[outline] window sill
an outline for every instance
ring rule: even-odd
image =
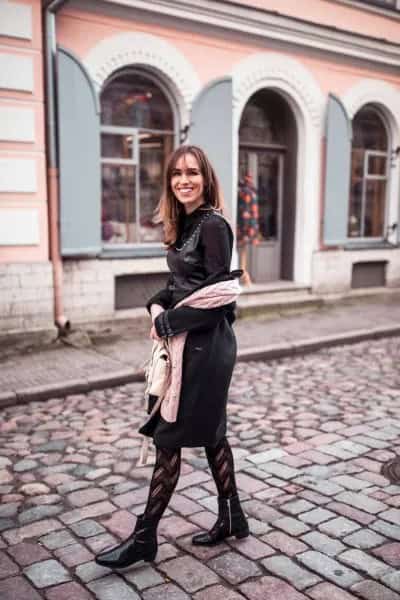
[[[136,246],[128,245],[122,245],[115,247],[103,247],[98,257],[100,259],[110,259],[124,258],[128,259],[141,258],[164,257],[166,256],[166,249],[161,245],[152,245],[146,246],[134,245]]]
[[[391,250],[400,249],[400,244],[393,244],[383,240],[378,241],[367,241],[347,242],[343,247],[344,251],[365,250],[375,250],[380,249]]]

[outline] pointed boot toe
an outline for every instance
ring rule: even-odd
[[[119,545],[106,550],[100,553],[95,557],[95,561],[98,565],[114,569],[120,569],[128,567],[142,560],[149,562],[155,559],[157,552],[157,536],[156,531],[158,523],[144,518],[141,516],[138,518],[134,532],[123,542]]]

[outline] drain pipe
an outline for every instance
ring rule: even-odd
[[[56,125],[57,121],[56,110],[56,12],[67,0],[51,0],[44,3],[45,61],[46,95],[47,176],[48,190],[48,209],[50,254],[53,270],[54,316],[54,320],[59,336],[66,336],[72,326],[64,313],[63,290],[63,265],[60,250],[59,227],[59,178]]]

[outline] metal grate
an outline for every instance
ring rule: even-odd
[[[386,273],[387,261],[378,261],[374,262],[366,262],[354,263],[352,267],[352,275],[351,286],[353,289],[375,287],[381,287],[386,285]]]

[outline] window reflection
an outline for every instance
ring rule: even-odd
[[[353,136],[348,232],[349,237],[368,238],[368,237],[379,238],[384,237],[385,231],[385,222],[388,162],[388,138],[385,126],[378,112],[372,106],[366,106],[357,113],[353,121]]]
[[[174,132],[173,113],[170,103],[161,88],[149,77],[138,72],[128,71],[119,74],[111,80],[101,95],[102,219],[102,239],[105,244],[161,243],[163,236],[162,227],[153,222],[154,213],[160,198],[163,174],[167,158],[174,149]]]

